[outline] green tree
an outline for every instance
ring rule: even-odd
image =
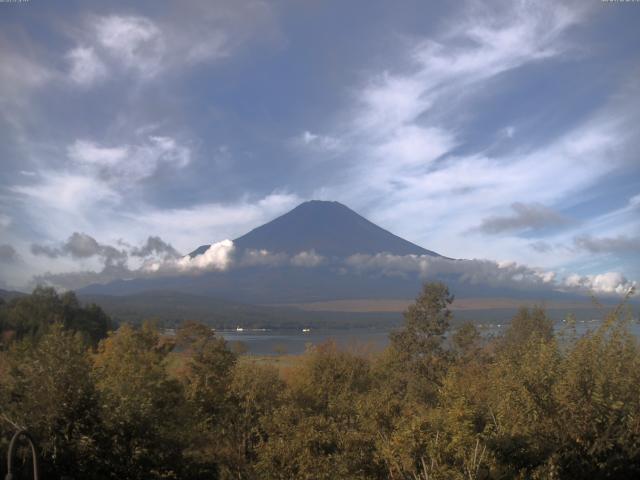
[[[38,338],[47,332],[51,325],[58,323],[67,329],[79,332],[91,345],[97,345],[98,341],[106,337],[107,333],[113,328],[113,323],[100,307],[94,304],[84,307],[79,302],[74,292],[67,292],[59,296],[54,288],[38,286],[32,294],[13,299],[2,308],[4,320],[0,324],[6,337],[21,339],[27,337]],[[12,332],[8,337],[6,332]]]
[[[47,478],[99,478],[95,465],[99,456],[102,427],[99,416],[98,399],[90,375],[91,365],[81,336],[64,330],[60,324],[53,324],[37,343],[29,339],[13,345],[4,357],[4,374],[0,374],[0,398],[1,412],[17,426],[27,429],[38,441],[42,460],[43,476]]]
[[[527,345],[530,339],[534,338],[538,338],[544,341],[548,341],[554,337],[553,326],[553,321],[548,317],[544,308],[535,305],[533,308],[521,307],[517,313],[513,318],[508,328],[499,343],[499,348],[504,351],[509,351],[515,356],[519,355],[523,347]]]
[[[270,415],[263,418],[268,441],[260,445],[257,468],[260,478],[283,479],[354,479],[379,478],[383,465],[375,459],[375,436],[366,427],[360,414],[360,406],[371,385],[368,360],[337,349],[334,343],[327,343],[314,348],[304,355],[301,365],[291,374],[284,404]]]
[[[104,467],[110,471],[113,478],[143,479],[156,478],[178,478],[184,465],[182,452],[184,447],[184,400],[182,388],[179,382],[169,377],[166,368],[166,358],[174,345],[164,342],[153,325],[145,323],[142,328],[136,329],[126,324],[100,343],[95,359],[92,373],[101,401],[101,415],[108,443],[108,447],[102,460]]]
[[[194,465],[193,475],[201,476],[222,475],[235,467],[229,458],[234,458],[235,452],[230,436],[229,418],[236,413],[234,406],[229,400],[229,393],[233,369],[237,360],[237,355],[230,351],[225,340],[214,333],[209,326],[195,322],[187,322],[177,331],[177,342],[188,360],[181,374],[181,381],[185,393],[186,407],[190,413],[189,447],[187,453]]]
[[[402,374],[408,393],[426,402],[434,402],[444,374],[451,359],[450,353],[446,349],[444,345],[445,335],[449,327],[452,315],[449,306],[453,301],[453,297],[449,292],[448,287],[441,282],[425,283],[421,293],[413,304],[408,307],[404,314],[405,321],[403,328],[390,334],[390,350],[389,359],[393,364],[392,368],[397,372]]]
[[[637,339],[627,329],[632,316],[625,317],[620,309],[611,312],[602,326],[578,339],[573,347],[568,351],[561,374],[554,391],[558,404],[558,424],[553,463],[562,478],[640,478],[640,421],[640,347]]]
[[[505,349],[499,352],[490,373],[491,377],[489,407],[492,417],[494,431],[489,442],[492,452],[505,475],[515,477],[519,475],[527,478],[548,478],[544,475],[540,477],[541,470],[548,461],[554,450],[559,417],[558,402],[554,395],[554,388],[561,375],[562,361],[561,351],[555,339],[533,334],[523,343],[518,343],[511,349]]]
[[[459,360],[466,361],[475,359],[481,352],[482,340],[480,332],[472,322],[466,322],[456,330],[452,337],[452,344],[454,352]]]
[[[276,368],[270,365],[261,365],[253,361],[245,361],[239,363],[234,367],[228,401],[231,407],[226,418],[228,446],[226,451],[224,468],[222,474],[231,478],[255,478],[259,475],[255,468],[258,446],[268,440],[268,436],[263,425],[264,421],[272,417],[274,411],[282,405],[282,399],[285,389],[285,385]]]

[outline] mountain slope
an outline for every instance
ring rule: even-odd
[[[0,289],[0,299],[1,299],[5,301],[9,301],[15,298],[19,298],[28,294],[22,292],[16,291],[10,291],[2,289]]]
[[[319,201],[315,200],[301,204],[289,212],[265,224],[234,240],[234,244],[239,250],[253,249],[257,250],[264,249],[274,253],[296,254],[300,252],[313,250],[317,253],[325,256],[345,258],[356,253],[373,254],[385,252],[397,255],[406,255],[410,254],[440,256],[436,253],[409,242],[376,225],[339,202]],[[204,253],[209,245],[204,245],[190,253],[192,257]]]

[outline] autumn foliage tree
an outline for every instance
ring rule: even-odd
[[[520,309],[503,335],[489,339],[473,324],[455,325],[450,308],[453,298],[444,284],[426,284],[414,304],[405,311],[405,325],[390,336],[390,346],[381,352],[351,351],[330,342],[312,347],[288,369],[232,350],[225,340],[205,325],[187,321],[175,336],[162,334],[151,322],[138,327],[125,325],[101,339],[109,319],[78,303],[75,297],[40,289],[32,299],[0,305],[1,326],[17,333],[0,347],[0,455],[6,454],[7,440],[15,428],[27,428],[38,441],[45,478],[120,479],[390,479],[394,480],[481,479],[628,479],[640,478],[640,348],[637,338],[628,332],[634,313],[622,306],[608,313],[596,329],[577,336],[570,317],[559,333],[542,307]]]

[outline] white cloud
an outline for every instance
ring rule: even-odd
[[[144,142],[136,145],[125,145],[106,147],[87,140],[77,140],[67,148],[68,157],[77,164],[94,169],[101,175],[119,182],[133,183],[153,175],[161,165],[168,165],[174,168],[183,168],[190,163],[191,153],[189,148],[178,143],[175,139],[164,136],[149,136]]]
[[[359,254],[348,258],[344,263],[349,267],[361,272],[370,273],[376,272],[391,275],[417,274],[424,279],[438,279],[446,278],[469,284],[532,290],[541,289],[548,291],[557,290],[571,290],[583,293],[590,291],[600,294],[625,295],[631,288],[636,286],[637,282],[628,280],[624,275],[618,272],[610,272],[594,275],[585,275],[571,274],[560,280],[554,271],[535,268],[513,262],[497,262],[490,260],[450,260],[439,257],[412,255],[403,256],[386,254],[367,255]]]
[[[180,270],[184,271],[195,270],[226,270],[232,263],[232,257],[235,247],[232,241],[227,239],[213,244],[202,254],[194,257],[187,256],[183,257],[175,262],[176,267]]]
[[[470,241],[469,228],[477,225],[482,218],[498,218],[504,211],[505,206],[517,201],[528,204],[553,205],[591,185],[604,175],[617,167],[616,159],[623,143],[612,123],[596,119],[568,133],[549,145],[529,153],[517,151],[494,157],[481,154],[471,154],[467,156],[449,156],[425,172],[409,174],[392,170],[378,176],[390,179],[386,185],[379,181],[364,185],[354,180],[353,188],[342,186],[348,192],[354,192],[353,203],[358,204],[362,199],[375,198],[376,207],[371,216],[373,220],[383,225],[395,225],[395,233],[450,256],[475,256],[518,259],[527,262],[533,260],[527,257],[522,242],[507,238],[499,238],[492,242]],[[581,148],[579,155],[574,148],[579,138],[588,138],[596,134],[606,136],[607,142],[587,142],[591,149]],[[375,193],[381,185],[385,185],[385,192]],[[563,250],[554,253],[563,256],[569,253]]]
[[[89,171],[84,174],[49,171],[43,172],[29,183],[10,187],[13,197],[13,207],[21,210],[21,220],[34,227],[38,244],[58,244],[69,236],[69,232],[82,231],[112,244],[123,238],[132,243],[141,243],[148,239],[150,234],[160,234],[180,251],[188,252],[210,239],[234,238],[262,223],[269,221],[297,205],[301,200],[295,195],[275,192],[254,201],[247,198],[234,202],[197,204],[181,209],[158,209],[139,202],[129,202],[130,195],[122,190],[124,186],[118,182],[107,182]],[[26,256],[23,271],[30,274],[47,269],[58,274],[79,268],[68,258],[59,258],[54,261],[46,257]],[[78,285],[79,277],[74,277],[74,286]],[[114,273],[110,271],[107,278],[113,278]],[[110,159],[111,155],[106,155],[106,161]],[[83,262],[90,265],[96,262]],[[121,207],[126,201],[126,208]]]
[[[317,140],[320,137],[316,134],[314,134],[309,131],[304,131],[301,137],[302,142],[306,144],[309,144]]]
[[[274,17],[269,5],[261,1],[233,2],[226,4],[216,4],[214,8],[207,2],[195,2],[181,3],[177,12],[169,12],[168,16],[156,15],[147,16],[114,14],[88,16],[82,31],[72,33],[78,45],[67,54],[72,65],[69,77],[73,82],[89,87],[114,72],[126,72],[135,74],[138,79],[145,80],[156,78],[162,73],[207,62],[214,62],[229,56],[248,40],[258,36],[265,42],[276,30]]]
[[[16,38],[7,37],[10,29],[0,30],[0,122],[5,129],[9,128],[7,139],[11,139],[20,149],[28,149],[34,137],[34,130],[33,126],[39,118],[41,111],[41,107],[35,100],[46,87],[55,83],[58,78],[59,74],[52,68],[41,57],[33,54],[37,49],[16,41]]]
[[[7,187],[14,197],[14,208],[20,208],[23,220],[34,226],[40,241],[60,241],[73,231],[84,231],[98,237],[115,239],[124,237],[139,242],[151,233],[166,231],[155,229],[144,229],[150,225],[142,221],[149,207],[131,200],[134,184],[154,175],[161,168],[182,169],[190,163],[191,150],[171,137],[155,135],[147,137],[135,143],[107,146],[85,140],[78,140],[67,147],[68,162],[54,170],[40,170],[37,175],[30,175],[20,179],[20,183]],[[123,211],[120,206],[126,198],[128,208]],[[141,217],[132,218],[133,211]]]
[[[119,194],[113,189],[97,179],[87,176],[68,173],[47,172],[39,182],[26,185],[18,185],[10,187],[11,191],[28,198],[31,210],[40,212],[39,218],[46,223],[51,219],[50,214],[54,211],[62,211],[68,214],[75,215],[81,212],[89,212],[99,204],[104,202],[117,203],[120,199]]]
[[[620,272],[608,272],[602,274],[581,276],[576,274],[572,274],[565,279],[564,284],[568,287],[587,289],[599,293],[604,293],[624,295],[628,293],[633,287],[637,286],[637,282],[628,280]]]
[[[296,206],[301,200],[298,196],[291,194],[274,192],[256,201],[245,199],[231,203],[212,203],[196,204],[187,208],[171,209],[147,209],[143,211],[127,214],[131,224],[137,224],[136,229],[141,229],[147,232],[159,232],[170,239],[173,244],[185,251],[195,246],[205,238],[221,238],[238,236],[257,226],[270,220]]]
[[[239,262],[240,266],[252,267],[257,266],[278,266],[285,265],[288,260],[288,256],[283,253],[272,253],[265,249],[256,250],[255,249],[244,250],[242,257]]]
[[[112,167],[126,160],[129,150],[129,146],[119,147],[102,147],[92,142],[83,140],[76,140],[73,144],[68,147],[68,154],[69,158],[79,163],[90,164],[105,167]]]
[[[508,126],[504,128],[503,128],[500,133],[505,137],[510,139],[514,137],[515,133],[516,130],[514,126]]]
[[[172,56],[175,64],[193,64],[218,61],[231,55],[248,42],[258,39],[264,45],[280,38],[273,7],[270,3],[259,0],[249,0],[241,2],[218,2],[213,9],[209,1],[194,1],[179,5],[180,11],[188,21],[178,21],[172,25],[168,23],[165,27],[169,43],[173,46]]]
[[[421,127],[414,124],[398,127],[390,137],[375,148],[375,155],[378,161],[377,166],[383,165],[386,173],[391,169],[401,171],[401,167],[409,167],[418,166],[425,167],[438,158],[453,149],[456,144],[452,134],[440,128],[428,127]]]
[[[597,275],[569,275],[560,281],[555,271],[531,267],[513,262],[499,262],[481,259],[465,260],[455,260],[427,255],[357,254],[344,259],[328,259],[311,250],[292,255],[281,253],[275,254],[266,250],[250,250],[239,252],[231,239],[211,244],[201,255],[179,257],[172,246],[158,237],[149,237],[142,247],[133,247],[120,243],[121,249],[100,243],[89,235],[75,233],[59,247],[32,245],[32,253],[51,258],[70,257],[76,259],[99,257],[102,262],[102,271],[67,271],[47,274],[37,278],[59,286],[77,288],[95,282],[105,282],[121,278],[148,277],[158,275],[190,275],[210,271],[224,271],[249,267],[267,268],[288,266],[310,268],[324,266],[337,272],[349,270],[368,276],[412,276],[424,280],[443,280],[454,285],[471,285],[533,291],[571,291],[583,293],[589,291],[604,295],[624,295],[637,284],[616,271]],[[132,268],[128,260],[142,260],[138,267]]]
[[[303,133],[294,139],[294,143],[310,148],[316,149],[321,152],[328,153],[337,152],[342,149],[342,142],[337,138],[325,135],[315,134],[307,130],[306,129]]]
[[[210,29],[206,29],[208,30],[200,40],[187,46],[187,53],[186,58],[189,63],[197,63],[214,60],[230,56],[229,47],[230,40],[226,32],[220,30]]]
[[[165,51],[165,42],[160,29],[153,21],[145,17],[111,15],[97,18],[94,25],[97,41],[112,57],[116,61],[129,68],[137,70],[143,76],[150,77],[156,74],[161,65],[161,61]]]
[[[324,257],[318,254],[313,250],[309,251],[304,251],[297,254],[291,257],[291,265],[299,267],[316,267],[320,265],[325,261]]]
[[[430,39],[419,43],[412,53],[414,69],[410,73],[400,74],[385,72],[374,80],[363,92],[360,97],[362,108],[358,119],[365,128],[387,129],[412,123],[445,97],[455,98],[460,95],[461,90],[527,63],[557,55],[566,50],[566,46],[561,40],[569,27],[581,21],[582,12],[568,5],[557,5],[553,8],[545,2],[509,2],[501,12],[490,15],[479,10],[445,32],[439,41]]]
[[[251,249],[242,251],[241,257],[231,239],[212,244],[203,254],[193,257],[185,256],[177,260],[168,259],[163,262],[155,262],[145,268],[146,270],[155,271],[174,271],[187,272],[207,270],[226,270],[232,268],[259,267],[277,267],[290,265],[296,267],[303,267],[310,268],[320,266],[326,259],[313,251],[301,252],[295,255],[290,255],[283,253],[274,253],[264,249],[259,250]]]
[[[69,74],[70,79],[77,84],[83,86],[89,86],[105,78],[107,71],[106,67],[100,59],[92,47],[87,47],[79,46],[68,52],[67,59],[71,66]]]
[[[0,229],[6,228],[10,226],[12,222],[12,218],[8,215],[1,213],[0,214]]]
[[[89,176],[73,173],[46,171],[35,182],[8,187],[13,194],[14,208],[19,208],[21,212],[21,220],[32,226],[33,231],[39,242],[51,240],[57,241],[67,237],[73,231],[99,232],[101,223],[105,221],[105,212],[117,211],[123,196],[119,192],[99,179]],[[114,231],[119,229],[110,224],[104,226]],[[39,261],[33,268],[42,268]]]
[[[467,143],[469,126],[475,131],[486,117],[492,125],[495,112],[487,114],[473,109],[476,99],[505,102],[501,88],[513,81],[506,74],[525,66],[535,68],[550,60],[559,62],[566,53],[579,54],[579,45],[571,41],[572,28],[587,20],[585,6],[570,2],[560,6],[547,2],[520,1],[493,3],[471,2],[434,37],[412,42],[403,66],[391,70],[371,73],[370,80],[352,88],[354,101],[338,118],[348,117],[337,128],[324,130],[342,142],[343,150],[339,158],[349,169],[341,169],[333,184],[318,189],[323,198],[336,198],[363,212],[373,221],[403,237],[451,257],[492,257],[551,267],[569,264],[578,254],[565,247],[543,252],[529,248],[531,240],[514,236],[531,227],[525,216],[539,226],[550,220],[558,226],[563,223],[559,215],[554,217],[549,210],[536,209],[511,215],[520,228],[514,228],[489,243],[468,231],[486,218],[503,218],[506,207],[516,202],[529,206],[544,205],[549,209],[559,209],[578,198],[603,177],[624,168],[632,154],[638,122],[636,105],[612,100],[543,142],[528,139],[520,130],[534,131],[535,118],[521,125],[509,118],[500,136],[513,139],[495,148]],[[575,222],[562,235],[553,231],[552,244],[571,244]],[[634,99],[631,91],[619,96]],[[399,56],[394,65],[402,65],[403,56]],[[538,130],[548,135],[546,124]]]
[[[552,286],[555,276],[553,272],[533,268],[513,262],[498,262],[490,260],[454,260],[426,255],[396,255],[381,253],[375,255],[357,254],[346,259],[345,264],[350,267],[362,272],[380,272],[390,275],[400,275],[410,273],[418,274],[422,279],[429,279],[440,278],[453,275],[463,283],[508,287],[531,288],[543,286],[547,287]]]
[[[373,76],[372,80],[359,88],[345,134],[336,136],[345,146],[345,156],[355,163],[352,173],[355,185],[338,187],[352,192],[356,202],[379,195],[386,196],[384,204],[391,205],[389,215],[397,218],[397,211],[404,211],[407,202],[416,204],[416,209],[425,211],[424,200],[451,189],[493,188],[494,184],[506,183],[521,174],[520,168],[504,168],[507,159],[491,159],[480,153],[435,164],[439,158],[449,156],[462,142],[458,129],[450,123],[461,115],[469,115],[464,99],[482,91],[498,74],[562,53],[567,49],[563,37],[569,27],[581,21],[582,12],[574,7],[540,5],[529,2],[504,3],[506,8],[499,12],[488,12],[476,4],[477,10],[458,15],[463,20],[444,31],[437,40],[430,39],[419,42],[409,55],[410,65],[402,72],[387,71]],[[502,188],[500,202],[504,205],[506,191]],[[382,212],[378,218],[384,218],[388,213]],[[308,141],[317,141],[312,134]]]
[[[310,268],[320,266],[326,259],[313,251],[301,252],[292,256],[282,253],[272,253],[265,249],[257,250],[252,249],[243,251],[241,257],[238,257],[238,253],[233,241],[227,239],[220,242],[211,244],[206,251],[199,255],[192,257],[187,255],[178,259],[168,258],[161,260],[151,260],[142,265],[141,271],[154,273],[158,272],[163,273],[190,273],[202,271],[225,270],[232,268],[290,266]]]
[[[5,107],[10,104],[14,105],[25,100],[25,95],[32,90],[43,86],[56,77],[55,73],[40,63],[39,61],[28,56],[8,49],[6,46],[10,44],[5,38],[0,37],[0,56],[2,56],[2,62],[0,62],[0,105]]]

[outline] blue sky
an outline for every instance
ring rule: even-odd
[[[0,3],[0,288],[30,288],[40,275],[105,269],[107,246],[121,250],[145,244],[149,236],[158,236],[183,254],[202,244],[233,238],[309,199],[338,200],[402,237],[450,257],[488,259],[503,265],[515,262],[541,272],[553,272],[557,283],[579,283],[606,291],[640,280],[640,28],[640,4],[592,1],[344,2],[211,2],[43,2]],[[102,253],[42,255],[42,246],[61,253],[75,231],[95,240]]]

